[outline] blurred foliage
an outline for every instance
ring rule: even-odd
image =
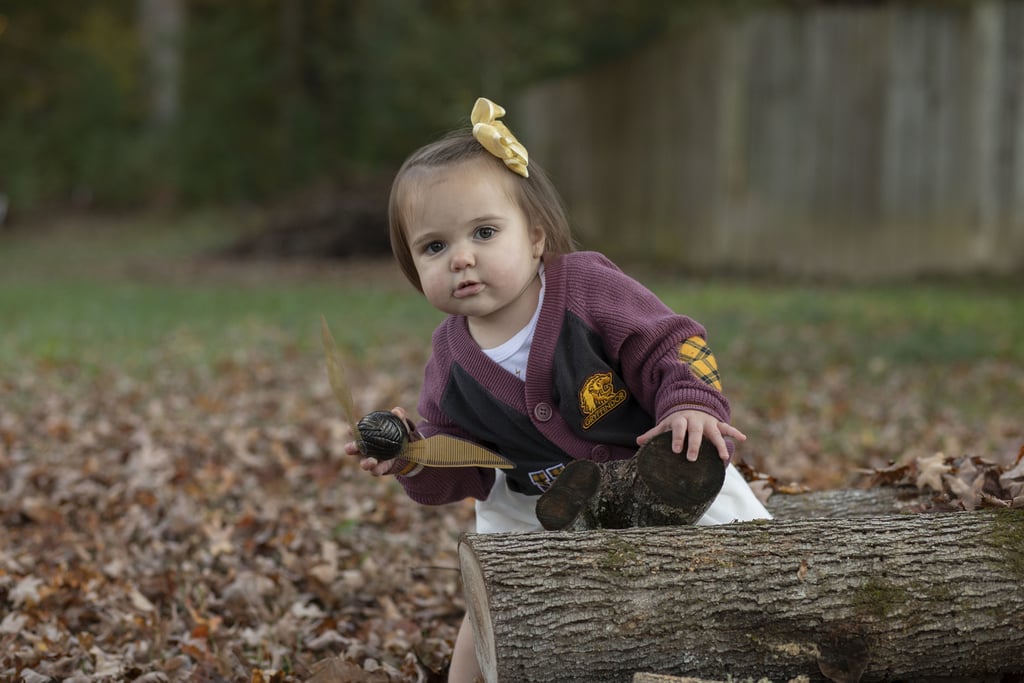
[[[22,210],[43,206],[135,206],[154,202],[209,203],[268,200],[322,180],[364,175],[392,166],[415,147],[466,120],[473,98],[483,94],[502,102],[526,84],[622,55],[707,7],[726,5],[705,0],[586,1],[577,3],[547,3],[534,0],[250,0],[233,4],[214,0],[163,0],[184,8],[179,113],[170,125],[154,126],[146,64],[153,46],[140,36],[142,0],[84,0],[72,3],[39,3],[32,0],[13,0],[0,5],[0,189]]]
[[[3,31],[0,35],[0,93],[4,93],[0,116],[0,190],[12,195],[15,203],[33,203],[44,199],[83,200],[86,192],[100,194],[112,201],[121,201],[142,188],[138,165],[145,155],[132,136],[141,115],[138,96],[137,47],[124,17],[130,17],[132,4],[127,0],[103,3],[55,3],[9,2],[1,6]]]

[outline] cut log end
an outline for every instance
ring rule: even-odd
[[[597,493],[601,483],[601,472],[598,465],[590,461],[580,460],[569,463],[548,491],[539,498],[536,507],[536,514],[544,529],[549,530],[559,530],[567,528],[573,524]]]
[[[487,591],[480,564],[471,547],[460,543],[459,554],[462,579],[466,594],[475,596],[473,600],[467,601],[467,612],[474,637],[474,643],[477,659],[484,676],[485,683],[492,683],[496,682],[497,660],[496,642]]]
[[[674,508],[694,511],[693,521],[699,518],[708,508],[723,486],[725,477],[725,467],[713,443],[706,439],[702,441],[696,461],[691,462],[684,457],[689,442],[684,441],[683,453],[674,453],[671,448],[671,434],[667,433],[650,440],[637,454],[637,470],[640,477],[658,500]]]

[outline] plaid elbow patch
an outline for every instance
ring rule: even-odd
[[[689,365],[692,372],[702,381],[720,391],[723,389],[716,359],[703,338],[695,336],[688,339],[681,344],[678,351],[678,356],[681,361]]]

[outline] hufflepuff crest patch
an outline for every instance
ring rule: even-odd
[[[615,390],[611,372],[604,373],[596,373],[587,378],[579,392],[579,402],[581,411],[584,417],[583,424],[583,429],[589,429],[599,420],[625,401],[628,393],[623,389]]]

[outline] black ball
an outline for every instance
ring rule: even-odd
[[[409,436],[407,428],[403,420],[388,411],[375,411],[361,418],[356,426],[359,436],[358,447],[364,455],[381,460],[391,459],[399,455],[404,449]]]

